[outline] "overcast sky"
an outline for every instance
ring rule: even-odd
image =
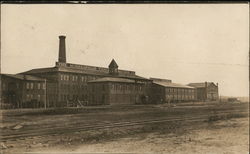
[[[81,64],[107,67],[113,57],[118,64],[120,69],[131,70],[136,71],[136,74],[145,77],[154,77],[171,79],[174,82],[186,84],[192,82],[198,82],[211,81],[219,84],[219,92],[221,95],[234,96],[248,96],[249,92],[248,58],[249,46],[249,4],[155,4],[137,5],[133,4],[123,5],[59,5],[1,5],[1,65],[2,73],[19,73],[33,68],[48,67],[54,66],[58,58],[58,35],[66,35],[66,48],[67,62]]]

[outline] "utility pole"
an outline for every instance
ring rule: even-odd
[[[1,34],[0,36],[0,108],[2,108],[3,101],[2,98],[2,81],[1,68]],[[1,19],[0,21],[0,35],[1,33]],[[0,6],[0,15],[1,13],[1,4]]]
[[[44,92],[45,98],[44,103],[45,101],[44,106],[46,110],[47,105],[46,107],[47,99],[47,92],[46,91],[47,87],[46,78],[45,80],[45,89],[44,87],[45,91]]]

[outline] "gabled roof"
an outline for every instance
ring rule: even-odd
[[[153,83],[161,86],[168,87],[177,88],[181,88],[194,89],[194,87],[184,85],[176,83],[167,82],[161,81],[153,81]]]
[[[20,73],[21,74],[31,74],[44,73],[53,72],[57,72],[58,70],[58,68],[56,67],[46,67],[48,68],[43,68],[31,69],[31,70]]]
[[[206,82],[202,82],[200,83],[189,83],[188,86],[189,86],[197,88],[204,88],[206,86],[205,83]],[[211,84],[216,85],[212,82],[207,82],[207,86],[210,86]]]
[[[21,80],[36,81],[44,81],[45,79],[38,77],[30,75],[18,74],[0,74],[7,77],[18,79]]]
[[[119,78],[109,77],[105,77],[103,78],[102,78],[90,81],[88,82],[90,83],[105,82],[112,82],[127,83],[135,83],[135,81],[129,79]]]
[[[154,78],[151,77],[148,79],[155,81],[166,82],[170,82],[171,84],[172,80],[168,79]]]
[[[110,64],[109,63],[109,68],[118,68],[118,66],[114,59],[113,58]]]
[[[24,72],[20,73],[23,74],[28,74],[30,75],[43,73],[58,72],[76,73],[81,74],[96,75],[105,77],[109,77],[113,76],[109,74],[109,69],[107,68],[90,66],[86,65],[78,65],[83,67],[74,67],[70,66],[75,64],[69,64],[69,66],[62,66],[54,67],[42,68],[34,69]],[[135,72],[131,71],[122,70],[118,70],[118,74],[117,77],[120,77],[130,79],[146,80],[150,80],[149,79],[136,75],[135,76]]]

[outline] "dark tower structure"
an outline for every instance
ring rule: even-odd
[[[59,53],[58,62],[65,63],[66,63],[66,49],[65,40],[66,36],[61,35],[60,37],[59,35]]]
[[[118,66],[114,59],[112,59],[111,63],[109,65],[109,74],[114,75],[118,75]]]

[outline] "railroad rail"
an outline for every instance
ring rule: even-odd
[[[61,126],[57,127],[50,127],[41,129],[21,131],[19,132],[14,132],[10,134],[2,134],[0,138],[0,141],[15,140],[31,137],[39,136],[52,135],[56,135],[69,133],[85,131],[91,130],[108,129],[122,127],[126,127],[143,125],[150,124],[158,123],[175,122],[179,122],[183,121],[188,122],[202,121],[207,120],[212,117],[221,116],[225,116],[235,114],[249,115],[247,111],[233,110],[229,110],[220,113],[208,114],[201,114],[196,117],[192,115],[185,116],[179,117],[172,117],[153,119],[132,121],[116,122],[101,122],[93,124],[80,124],[76,126],[71,126],[65,127],[65,128]]]

